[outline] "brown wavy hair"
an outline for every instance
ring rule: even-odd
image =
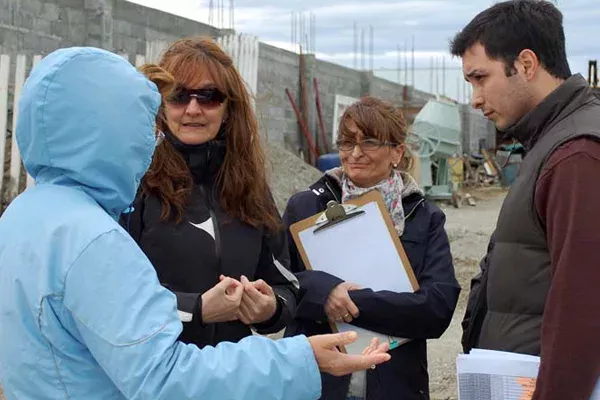
[[[181,39],[171,44],[164,52],[158,64],[162,69],[173,77],[176,85],[191,88],[195,88],[203,77],[209,76],[217,88],[227,96],[227,119],[222,128],[226,138],[226,156],[216,178],[217,185],[220,189],[220,205],[227,214],[257,228],[265,228],[273,232],[280,228],[279,215],[268,186],[265,167],[266,157],[261,145],[258,125],[244,81],[234,65],[232,59],[209,37],[197,37]],[[181,222],[184,210],[189,201],[193,185],[192,175],[184,159],[169,141],[164,140],[156,149],[150,168],[144,177],[141,185],[143,193],[156,195],[162,204],[161,220],[167,220],[174,217],[176,222]],[[163,102],[157,116],[157,127],[162,130],[167,129]]]
[[[384,142],[390,142],[396,145],[404,145],[404,150],[402,158],[397,168],[404,172],[408,172],[413,169],[414,159],[411,151],[406,142],[408,132],[406,123],[402,110],[391,103],[375,97],[370,96],[366,96],[346,108],[340,120],[338,131],[338,138],[345,137],[352,137],[355,135],[347,129],[346,124],[348,120],[352,120],[363,133],[364,137],[372,137]]]

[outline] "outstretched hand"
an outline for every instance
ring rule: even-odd
[[[340,352],[337,347],[347,345],[353,342],[358,338],[356,332],[345,332],[342,333],[312,336],[308,338],[313,350],[320,371],[328,373],[337,376],[341,376],[370,368],[390,360],[391,356],[386,352],[390,349],[388,343],[379,344],[377,338],[373,339],[368,347],[363,351],[361,355],[351,355]]]

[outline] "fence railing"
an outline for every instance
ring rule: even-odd
[[[0,59],[0,169],[3,173],[0,177],[0,214],[3,210],[4,205],[9,203],[16,195],[26,188],[34,185],[33,179],[25,172],[14,134],[18,115],[18,105],[21,91],[29,71],[42,59],[41,55],[28,56],[23,54],[15,55],[1,54]],[[249,92],[255,96],[257,88],[258,60],[259,43],[258,38],[248,35],[232,35],[218,38],[217,43],[233,58],[235,64],[246,84]],[[147,62],[156,62],[160,53],[169,43],[161,41],[155,41],[147,46],[148,56],[137,54],[130,58],[130,54],[120,53],[118,54],[138,67]]]

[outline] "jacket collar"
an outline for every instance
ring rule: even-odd
[[[223,131],[220,131],[214,139],[205,143],[197,145],[191,145],[181,142],[175,135],[168,131],[165,131],[166,138],[183,157],[189,169],[196,184],[212,184],[220,169],[224,161],[226,153],[226,139]]]
[[[320,200],[323,204],[327,204],[328,201],[333,200],[340,202],[342,197],[342,190],[339,181],[330,175],[324,174],[319,180],[309,187],[310,191],[316,196],[320,198]],[[425,201],[425,197],[418,193],[414,193],[402,199],[403,208],[407,219],[413,215],[415,208]]]
[[[545,98],[540,104],[528,113],[518,122],[506,131],[507,136],[516,138],[529,151],[535,144],[550,128],[586,103],[594,100],[594,96],[586,80],[579,74],[575,74],[565,81]]]

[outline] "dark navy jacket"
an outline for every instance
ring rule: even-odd
[[[448,237],[444,229],[445,215],[438,207],[428,202],[419,194],[413,194],[403,199],[405,214],[405,231],[401,238],[402,243],[420,286],[416,293],[375,292],[369,289],[350,291],[350,297],[360,310],[360,316],[352,322],[357,326],[393,336],[414,339],[390,352],[392,360],[367,372],[367,400],[401,399],[406,400],[429,399],[429,385],[426,340],[440,337],[450,324],[461,288],[455,278]],[[341,199],[341,188],[336,180],[326,175],[306,191],[296,194],[289,201],[284,214],[284,221],[288,231],[292,269],[301,282],[295,325],[287,330],[288,335],[301,333],[311,335],[331,332],[324,310],[324,306],[331,290],[343,280],[320,271],[306,271],[303,263],[289,231],[289,225],[325,210],[328,201]],[[348,391],[350,376],[338,378],[323,373],[322,400],[345,400]]]

